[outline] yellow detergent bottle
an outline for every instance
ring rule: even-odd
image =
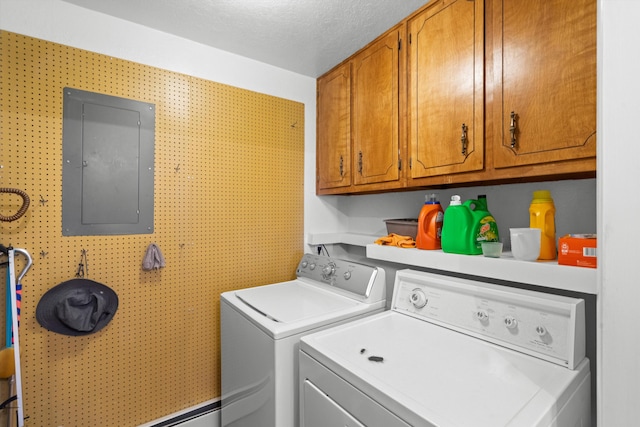
[[[555,206],[550,191],[546,190],[533,191],[533,198],[529,208],[530,218],[530,228],[541,228],[541,243],[540,254],[538,259],[543,260],[553,260],[557,258],[555,219]]]

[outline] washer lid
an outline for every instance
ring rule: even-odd
[[[519,425],[539,425],[538,421],[554,416],[554,412],[566,402],[579,384],[589,375],[589,366],[587,358],[575,371],[438,326],[391,311],[382,313],[302,337],[299,348],[389,409],[396,408],[395,414],[413,425],[424,425],[424,419],[435,425],[489,427]]]
[[[369,303],[360,302],[319,286],[315,286],[300,280],[293,281],[228,292],[221,294],[221,302],[232,307],[274,339],[280,339],[304,333],[333,324],[383,310],[385,305],[385,300]]]
[[[359,305],[357,301],[349,299],[337,294],[328,292],[317,287],[307,285],[295,279],[289,282],[246,289],[235,292],[236,297],[249,306],[271,320],[282,323],[293,323],[325,315]]]

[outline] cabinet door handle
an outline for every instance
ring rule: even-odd
[[[462,127],[461,144],[461,153],[463,156],[466,155],[467,151],[467,131],[468,129],[465,123],[463,123],[461,129]]]
[[[358,171],[362,176],[363,166],[363,156],[362,151],[359,151],[358,158]]]
[[[516,120],[517,116],[515,112],[513,110],[510,115],[510,134],[511,138],[510,143],[511,148],[515,148],[516,142],[516,136],[517,124]]]
[[[345,176],[344,175],[344,172],[343,157],[344,156],[340,155],[339,166],[339,172],[341,177]]]

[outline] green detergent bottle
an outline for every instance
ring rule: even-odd
[[[442,252],[460,254],[472,254],[475,248],[475,240],[471,235],[474,222],[471,211],[467,205],[463,205],[459,195],[452,195],[449,206],[445,209],[441,240]]]
[[[445,213],[442,234],[442,252],[451,253],[473,255],[477,255],[482,253],[481,243],[484,241],[499,241],[497,224],[494,218],[489,212],[487,207],[486,196],[482,195],[476,200],[471,199],[462,203],[459,195],[453,195],[450,204]]]
[[[482,252],[481,242],[488,242],[499,241],[499,234],[497,224],[494,218],[488,209],[486,195],[479,195],[477,200],[470,200],[464,203],[472,210],[472,215],[474,224],[472,233],[475,240],[475,249],[474,254],[481,254]]]

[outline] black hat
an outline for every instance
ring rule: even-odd
[[[39,301],[36,311],[36,317],[38,321],[44,328],[57,333],[74,336],[87,335],[99,331],[113,318],[118,307],[118,297],[112,289],[100,283],[88,279],[80,278],[64,282],[48,290]]]

